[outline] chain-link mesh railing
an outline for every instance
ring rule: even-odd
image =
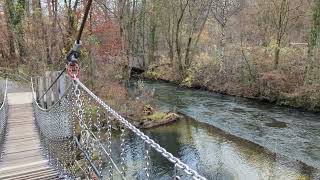
[[[1,89],[1,99],[0,114],[0,160],[2,157],[2,148],[4,143],[6,132],[6,127],[8,116],[8,108],[7,91],[7,86],[8,82],[6,79],[5,83],[2,84],[3,87]]]
[[[93,93],[83,84],[77,79],[72,82],[71,87],[62,98],[51,109],[44,109],[39,106],[35,99],[34,108],[37,123],[41,137],[43,149],[49,159],[51,164],[55,166],[65,175],[69,178],[79,177],[89,179],[154,179],[152,175],[153,170],[151,166],[151,159],[150,152],[157,153],[171,163],[172,171],[172,179],[206,179],[192,169],[138,129],[111,108],[103,101]],[[128,139],[132,139],[132,135],[141,140],[143,147],[142,151],[143,155],[139,153],[141,164],[139,167],[135,167],[131,164],[127,162],[126,150]],[[136,171],[134,174],[132,168]]]
[[[72,152],[75,151],[72,146],[73,140],[73,133],[74,123],[70,109],[72,106],[72,95],[71,91],[72,87],[69,87],[66,91],[64,95],[53,105],[50,108],[46,109],[41,106],[36,98],[33,81],[31,79],[31,84],[33,95],[33,107],[36,123],[38,130],[41,142],[41,146],[44,154],[49,160],[50,165],[54,166],[63,175],[67,176],[71,174],[71,168],[73,163],[73,159]]]

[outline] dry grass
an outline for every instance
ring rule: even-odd
[[[261,99],[286,105],[313,110],[318,110],[320,106],[319,102],[320,96],[318,85],[310,87],[305,85],[305,78],[307,63],[307,48],[301,48],[286,47],[281,49],[280,60],[278,69],[274,71],[273,57],[274,49],[266,47],[245,47],[241,48],[237,45],[231,46],[226,49],[225,67],[225,73],[219,72],[219,61],[212,55],[201,53],[195,56],[191,66],[187,71],[186,76],[179,82],[183,85],[191,87],[204,87],[209,90],[222,93],[238,96]],[[156,75],[156,79],[162,79],[170,81],[178,81],[172,73],[177,72],[175,68],[171,66],[161,66],[161,64],[169,64],[164,59],[161,63],[154,66],[146,75]]]

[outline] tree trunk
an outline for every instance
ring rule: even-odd
[[[67,10],[68,16],[68,27],[67,31],[68,33],[68,37],[74,37],[76,32],[76,26],[75,28],[76,22],[76,17],[75,15],[78,4],[78,0],[75,0],[73,8],[72,5],[73,0],[69,0],[67,3],[67,0],[65,0],[65,7],[66,7],[68,11]],[[74,42],[70,41],[66,43],[68,47],[64,47],[68,49],[72,46],[73,43]]]
[[[140,35],[142,39],[141,46],[142,52],[143,64],[142,62],[143,69],[146,69],[147,61],[146,63],[145,52],[145,20],[146,4],[146,0],[142,0],[142,4],[141,7],[142,5],[140,12],[141,10],[140,23],[141,23],[140,26]]]
[[[149,38],[150,38],[149,41],[149,56],[148,65],[149,65],[155,62],[155,58],[156,42],[156,26],[154,22],[152,22],[151,25],[150,33]]]
[[[225,25],[219,25],[221,26],[220,29],[221,27],[220,42],[219,57],[220,59],[220,69],[219,71],[224,73],[225,71]]]
[[[179,67],[180,74],[181,73],[185,70],[184,69],[182,61],[181,51],[179,35],[180,27],[180,23],[178,26],[177,24],[176,37],[176,41],[175,39],[176,43],[176,49],[178,61]]]
[[[274,69],[277,70],[278,68],[280,55],[281,43],[281,38],[278,38],[275,50],[274,59]]]
[[[189,55],[190,57],[190,52],[191,48],[192,38],[190,37],[189,36],[186,50],[185,59],[185,64],[186,68],[189,68],[190,66],[190,59]]]
[[[181,12],[181,14],[178,20],[176,27],[176,32],[174,33],[176,33],[175,37],[176,49],[178,61],[180,74],[181,73],[183,74],[184,69],[184,65],[183,65],[181,52],[180,41],[180,27],[184,13],[185,12]]]
[[[51,30],[51,33],[49,33],[49,38],[48,36],[46,42],[47,41],[46,45],[47,45],[46,49],[47,53],[47,60],[48,64],[52,64],[53,62],[52,54],[53,43],[51,42],[55,41],[54,38],[55,35],[54,30],[54,21],[55,21],[53,17],[54,5],[55,4],[51,4],[51,0],[47,0],[48,7],[48,14],[50,23],[49,24],[50,28],[48,28],[48,31]],[[47,30],[46,33],[48,35]]]
[[[7,4],[4,6],[5,10],[5,16],[7,29],[8,35],[8,41],[9,51],[10,59],[14,59],[15,57],[15,49],[14,38],[12,24],[10,19],[10,15],[8,14],[12,14],[10,12],[10,7],[6,7],[10,4]]]
[[[21,63],[25,63],[26,61],[26,52],[24,46],[25,45],[24,38],[24,31],[22,22],[24,18],[26,11],[26,6],[27,4],[25,0],[20,0],[16,2],[11,0],[6,0],[5,3],[5,7],[7,15],[8,21],[6,21],[10,24],[8,28],[11,28],[8,30],[12,32],[9,39],[15,40],[17,43],[16,47],[19,53],[19,59]],[[11,52],[9,53],[13,53],[13,49],[14,47],[12,43],[10,49]],[[15,7],[20,7],[18,8]]]
[[[280,48],[277,47],[275,50],[274,65],[274,69],[277,70],[278,68],[279,62]]]
[[[173,65],[174,57],[173,41],[174,32],[173,34],[173,30],[174,31],[171,25],[172,22],[170,18],[168,20],[167,38],[167,42],[169,49],[169,53],[168,53],[170,60],[171,65]]]
[[[314,83],[313,75],[315,66],[319,66],[319,63],[316,63],[315,58],[315,49],[319,46],[320,26],[319,22],[320,20],[320,0],[315,0],[315,3],[313,9],[312,24],[309,35],[308,52],[308,63],[305,68],[304,77],[304,84],[310,84]]]
[[[136,37],[136,10],[137,0],[133,0],[132,4],[131,21],[131,26],[130,26],[132,34],[131,36],[132,38],[131,40],[130,53],[131,51],[130,56],[132,57],[132,61],[130,64],[130,59],[129,57],[128,68],[128,77],[127,79],[129,80],[131,76],[131,72],[133,63],[135,59],[136,53],[135,45]],[[129,11],[127,12],[130,12],[130,8]],[[128,3],[129,5],[131,4],[129,3]]]
[[[19,55],[19,59],[20,63],[25,64],[26,62],[26,56],[27,54],[25,50],[25,49],[24,37],[23,28],[21,24],[16,27],[17,34],[16,35]]]

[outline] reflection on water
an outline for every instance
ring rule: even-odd
[[[302,180],[317,179],[319,172],[320,171],[297,161],[293,161],[288,158],[271,153],[262,147],[228,134],[218,129],[203,123],[196,122],[192,120],[183,120],[173,124],[149,130],[146,133],[154,139],[161,145],[174,155],[209,179],[218,180]],[[131,134],[127,134],[126,139],[126,160],[129,171],[127,175],[132,178],[139,179],[145,179],[145,173],[143,170],[145,164],[144,157],[145,146],[139,138]],[[150,155],[150,165],[151,179],[171,179],[174,173],[172,164],[165,159],[156,152],[151,150]],[[114,147],[119,147],[118,141],[114,141]],[[119,152],[119,149],[114,149],[113,152]],[[189,179],[185,175],[183,179]],[[114,139],[118,139],[117,135]]]
[[[314,167],[320,168],[320,118],[319,114],[303,112],[293,109],[276,106],[266,103],[257,102],[241,98],[237,98],[203,91],[181,88],[171,84],[151,81],[145,81],[145,86],[151,89],[155,88],[155,96],[156,104],[161,108],[165,110],[171,110],[176,106],[177,110],[197,120],[211,125],[232,134],[260,145],[272,151],[303,162]]]
[[[210,179],[225,180],[257,180],[261,179],[274,180],[291,180],[320,179],[319,173],[320,149],[320,121],[318,115],[286,108],[260,103],[239,98],[235,98],[207,92],[181,88],[165,83],[147,81],[145,85],[150,88],[155,88],[156,104],[164,110],[169,110],[175,107],[181,112],[197,120],[197,121],[188,120],[146,131],[149,135],[176,156],[180,158],[191,167],[197,170]],[[144,179],[145,174],[141,169],[144,164],[143,158],[144,147],[143,142],[134,136],[130,135],[131,139],[127,143],[126,158],[130,160],[128,166],[137,168],[129,173],[138,179]],[[172,165],[158,154],[151,151],[151,168],[152,179],[170,179],[174,173]]]

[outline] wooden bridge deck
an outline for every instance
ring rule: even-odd
[[[35,124],[32,106],[32,96],[31,92],[24,92],[20,93],[9,93],[8,96],[9,110],[9,114],[7,126],[7,133],[3,153],[3,157],[0,161],[0,180],[4,179],[11,180],[20,180],[24,179],[31,180],[39,179],[44,180],[59,179],[58,174],[53,168],[49,166],[48,161],[43,155],[43,153],[40,147],[40,141],[38,133]]]

